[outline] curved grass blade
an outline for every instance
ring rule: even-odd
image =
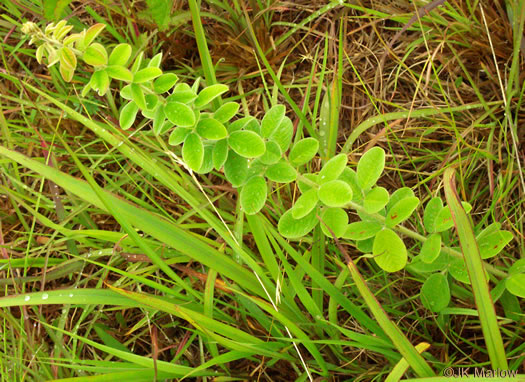
[[[461,204],[455,185],[455,170],[452,168],[446,168],[444,175],[444,186],[446,199],[452,213],[452,217],[456,228],[472,288],[482,330],[493,370],[508,370],[508,365],[502,338],[499,328],[495,310],[490,293],[488,282],[476,239],[470,221]]]

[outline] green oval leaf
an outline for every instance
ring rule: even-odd
[[[398,202],[402,200],[410,197],[414,197],[415,195],[412,189],[407,187],[403,187],[401,188],[396,190],[390,197],[390,199],[387,205],[387,212]]]
[[[346,167],[348,160],[346,154],[339,154],[330,159],[323,167],[319,173],[319,180],[321,184],[334,180],[338,179]]]
[[[213,118],[205,118],[198,121],[197,125],[196,130],[198,134],[202,137],[206,139],[213,140],[221,140],[227,137],[228,133],[224,125],[218,121]]]
[[[260,136],[254,132],[250,131],[236,131],[232,133],[228,139],[229,146],[238,154],[246,158],[255,158],[260,156],[264,154],[266,147],[264,142]]]
[[[434,197],[428,201],[425,207],[423,220],[425,228],[428,233],[432,233],[436,232],[435,229],[435,222],[437,217],[439,213],[443,207],[443,203],[440,197]]]
[[[269,179],[275,182],[280,183],[289,183],[295,180],[297,176],[297,172],[296,169],[283,160],[275,164],[270,166],[266,171],[265,176]]]
[[[109,57],[108,61],[108,65],[115,66],[126,66],[131,55],[132,49],[130,45],[126,43],[122,43],[117,45],[112,51]]]
[[[178,76],[176,74],[172,73],[165,73],[160,76],[154,80],[153,85],[153,89],[155,93],[160,94],[164,93],[170,90],[175,84],[178,80]]]
[[[132,65],[130,71],[134,74],[139,70],[142,64],[143,59],[144,55],[144,51],[140,51],[140,52],[135,59],[135,60]]]
[[[426,308],[433,312],[439,312],[448,306],[451,298],[448,280],[442,273],[434,273],[424,283],[421,289],[420,297],[423,304]]]
[[[194,104],[196,108],[201,108],[205,106],[217,97],[228,91],[228,86],[221,84],[215,84],[205,88],[201,91],[196,99]]]
[[[84,61],[88,64],[92,66],[99,66],[107,64],[108,60],[107,52],[103,45],[97,43],[93,43],[87,48],[82,57]]]
[[[310,213],[302,218],[298,219],[293,218],[291,210],[286,211],[281,217],[278,224],[278,230],[280,234],[284,237],[288,239],[295,239],[300,238],[311,232],[314,227],[318,224],[317,214],[317,210],[313,209]]]
[[[186,138],[182,150],[182,157],[185,163],[194,171],[198,171],[202,165],[204,157],[204,147],[202,142],[199,136],[194,133],[190,133]]]
[[[463,283],[470,285],[470,280],[465,262],[462,258],[453,257],[451,256],[447,264],[440,268],[441,269],[448,267],[448,270],[451,276],[456,280]],[[442,256],[438,256],[438,259]]]
[[[345,232],[342,236],[346,239],[355,240],[357,241],[364,240],[374,237],[383,227],[380,223],[376,222],[368,221],[360,221],[349,224],[346,228]]]
[[[248,173],[248,160],[245,158],[237,154],[233,151],[229,151],[227,159],[224,165],[224,173],[227,180],[231,183],[233,187],[238,187],[244,184],[246,180]]]
[[[169,144],[172,145],[178,145],[184,142],[187,137],[191,132],[191,130],[189,129],[184,128],[180,127],[176,127],[171,133],[169,139]]]
[[[282,153],[280,148],[278,144],[272,141],[266,141],[265,144],[266,148],[265,152],[259,159],[260,162],[266,165],[272,165],[278,163],[282,156]]]
[[[521,298],[525,298],[525,273],[516,273],[507,278],[505,282],[505,286],[508,291],[512,294]]]
[[[270,134],[269,139],[277,143],[281,147],[282,152],[286,152],[290,146],[293,135],[293,125],[291,121],[288,117],[284,117],[278,127]]]
[[[135,84],[131,84],[131,92],[133,101],[137,104],[138,107],[143,110],[146,109],[146,103],[145,96],[140,86],[140,85]]]
[[[357,173],[352,169],[346,167],[338,179],[343,181],[350,185],[352,189],[353,193],[353,201],[360,202],[363,198],[363,191],[359,185],[357,178]]]
[[[491,233],[487,235],[483,235],[478,241],[480,253],[482,259],[486,259],[491,258],[497,255],[513,238],[513,236],[511,232],[503,230],[498,230],[498,231]]]
[[[133,83],[134,83],[138,84],[147,82],[152,80],[162,75],[162,70],[156,67],[148,67],[143,69],[136,72],[133,77]]]
[[[388,211],[386,219],[386,223],[387,227],[394,227],[398,224],[404,221],[410,217],[419,204],[419,199],[414,196],[412,197],[407,197],[401,200],[394,204],[392,208]]]
[[[307,163],[317,154],[319,147],[319,142],[316,138],[309,137],[302,139],[293,145],[290,151],[289,156],[290,163],[294,166],[297,167]]]
[[[508,273],[510,274],[525,273],[525,258],[523,258],[518,260],[509,268]]]
[[[99,70],[94,72],[91,78],[90,82],[93,89],[98,91],[98,93],[100,96],[104,95],[107,91],[109,87],[110,81],[109,77],[106,71],[104,70]]]
[[[337,238],[339,238],[345,233],[348,223],[348,216],[346,212],[341,208],[325,208],[321,216],[321,228],[324,234],[328,237],[333,237],[331,231],[326,227],[328,226],[332,231]]]
[[[130,128],[134,122],[136,117],[136,115],[139,109],[137,105],[133,102],[132,101],[128,103],[121,109],[119,117],[119,121],[120,127],[124,130],[126,130]]]
[[[420,253],[420,259],[425,263],[429,264],[435,261],[439,255],[441,250],[441,236],[438,232],[433,234],[431,234],[423,244]]]
[[[67,47],[64,47],[59,50],[59,58],[61,65],[63,65],[69,69],[75,70],[74,69],[76,68],[77,64],[77,60],[76,56],[71,49]]]
[[[197,172],[197,173],[202,174],[207,174],[213,169],[213,165],[212,156],[213,147],[209,145],[205,146],[204,147],[204,152],[203,161],[201,166]]]
[[[224,140],[217,141],[214,146],[213,148],[213,152],[212,157],[213,163],[216,170],[220,170],[223,166],[227,159],[228,155],[228,144],[227,139],[222,139]]]
[[[267,185],[264,177],[260,176],[255,176],[250,178],[242,188],[240,194],[240,203],[246,214],[251,215],[255,214],[261,210],[264,206],[266,201],[267,195]]]
[[[155,135],[160,135],[163,127],[164,127],[166,119],[165,120],[164,107],[160,104],[155,110],[155,112],[153,120],[153,131]]]
[[[192,127],[195,123],[195,115],[192,109],[188,106],[180,102],[168,102],[165,106],[164,111],[169,121],[176,125],[180,127]]]
[[[293,219],[298,219],[302,218],[310,213],[317,205],[318,200],[317,189],[310,189],[301,195],[296,201],[291,210]]]
[[[217,120],[222,123],[226,123],[227,122],[236,115],[239,109],[240,105],[236,102],[228,102],[226,103],[225,103],[217,109],[213,115],[213,117]]]
[[[82,44],[84,48],[91,44],[92,41],[103,31],[106,26],[107,25],[100,23],[98,23],[93,25],[87,29],[83,40],[82,39]],[[84,49],[80,48],[78,48],[82,50]]]
[[[388,202],[389,198],[389,193],[385,188],[381,187],[375,187],[367,193],[364,199],[363,203],[364,209],[365,207],[366,212],[370,214],[378,212],[384,208]]]
[[[379,147],[373,147],[364,154],[359,161],[357,167],[357,175],[359,186],[364,190],[371,188],[377,181],[381,175],[384,169],[385,161],[385,153],[383,149]]]
[[[189,104],[194,101],[197,96],[195,92],[191,88],[187,83],[181,83],[176,85],[171,95],[167,98],[167,102],[180,102],[185,104]]]
[[[131,71],[126,68],[122,66],[115,65],[111,65],[106,68],[107,73],[110,77],[119,80],[127,82],[131,82],[133,77]]]
[[[263,118],[261,122],[261,135],[265,138],[269,138],[272,134],[279,126],[283,120],[285,116],[286,109],[284,105],[275,105],[267,111]]]
[[[408,255],[405,245],[401,238],[393,231],[387,228],[377,233],[373,243],[373,251],[374,259],[380,268],[388,272],[396,272],[404,268],[407,262]]]
[[[340,180],[332,180],[332,181],[322,184],[319,189],[318,192],[319,199],[327,206],[332,207],[342,207],[349,203],[352,199],[352,190],[348,184]]]

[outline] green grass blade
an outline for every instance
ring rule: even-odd
[[[86,289],[64,289],[49,291],[14,295],[0,298],[0,307],[59,304],[76,304],[83,305],[94,304],[96,305],[101,304],[122,306],[129,307],[139,307],[141,304],[127,297],[107,289]]]
[[[261,295],[265,295],[259,284],[254,278],[251,272],[241,266],[223,254],[215,250],[174,224],[162,218],[122,200],[104,191],[113,205],[117,206],[117,210],[144,232],[189,256],[237,282],[242,286]],[[105,209],[104,205],[88,184],[82,181],[23,155],[0,146],[0,154],[13,160],[54,181],[57,185],[102,209]]]
[[[469,277],[471,283],[475,301],[479,315],[481,326],[491,363],[493,369],[508,370],[508,365],[502,338],[499,328],[495,310],[490,293],[488,281],[486,278],[484,269],[478,246],[470,221],[461,204],[455,185],[455,171],[451,168],[446,168],[444,175],[444,184],[446,200],[452,212],[452,215],[459,239]]]

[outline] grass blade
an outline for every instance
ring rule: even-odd
[[[479,315],[481,326],[493,370],[508,370],[508,365],[503,342],[499,328],[495,310],[490,293],[489,287],[476,239],[469,219],[462,206],[455,187],[455,171],[451,168],[446,168],[444,175],[444,183],[446,200],[451,210],[454,222],[458,235],[465,262],[471,283],[475,301]]]

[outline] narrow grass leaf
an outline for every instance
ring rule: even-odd
[[[454,169],[446,168],[444,175],[445,194],[457,232],[471,283],[475,301],[478,312],[482,330],[489,355],[491,363],[493,369],[508,370],[507,360],[494,306],[491,297],[488,283],[476,240],[471,227],[471,223],[460,201],[456,191],[455,184]]]

